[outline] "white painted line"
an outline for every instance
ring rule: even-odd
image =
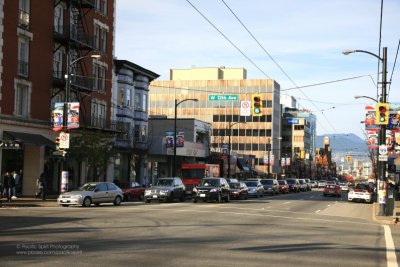
[[[286,205],[284,204],[290,204],[292,202],[286,202],[282,204]]]
[[[386,249],[387,267],[398,267],[397,259],[396,256],[394,243],[392,237],[391,231],[389,226],[387,225],[383,225],[384,231],[385,233]]]
[[[322,210],[318,210],[314,213],[318,213]]]

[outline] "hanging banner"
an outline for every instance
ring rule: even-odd
[[[58,103],[54,103],[54,106],[51,115],[51,120],[52,130],[56,132],[62,130],[63,122],[63,117],[64,103],[62,102],[56,102]]]
[[[69,102],[67,106],[68,113],[67,126],[68,129],[72,129],[79,128],[79,113],[80,103],[78,102]]]

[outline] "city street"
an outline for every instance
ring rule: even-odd
[[[31,207],[2,209],[0,213],[1,226],[0,261],[2,266],[191,266],[363,266],[391,266],[396,267],[397,263],[387,261],[386,227],[391,230],[391,236],[399,236],[398,226],[386,226],[380,225],[372,220],[372,205],[360,203],[348,203],[345,193],[341,198],[323,197],[321,191],[316,191],[274,196],[219,204],[215,203],[193,203],[189,200],[183,203],[150,203],[134,202],[124,203],[119,207],[108,205],[87,208],[77,207]],[[400,259],[400,252],[397,248],[397,259]],[[397,239],[394,246],[399,247]]]

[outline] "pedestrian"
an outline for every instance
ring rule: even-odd
[[[3,197],[6,196],[7,196],[8,201],[11,201],[12,189],[15,185],[13,177],[11,176],[9,172],[6,172],[3,177]]]
[[[15,189],[14,196],[17,197],[18,192],[19,194],[20,180],[20,176],[17,171],[14,171],[13,176],[15,183]]]
[[[39,178],[38,177],[36,184],[37,182],[38,192],[36,194],[36,198],[42,197],[42,200],[45,200],[46,188],[47,183],[46,178],[44,173],[42,173]]]

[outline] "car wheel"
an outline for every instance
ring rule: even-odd
[[[121,205],[122,200],[120,196],[116,196],[116,198],[115,198],[113,203],[116,207],[117,206]]]
[[[217,199],[217,203],[221,203],[221,194],[218,194]]]
[[[152,201],[150,199],[146,199],[145,202],[146,203],[150,203]]]
[[[92,201],[90,197],[86,197],[83,201],[82,207],[83,206],[84,207],[89,207],[92,203]]]
[[[184,192],[182,192],[180,199],[181,202],[184,202],[186,198],[186,196]]]
[[[225,200],[226,202],[230,202],[230,195],[228,194]]]
[[[175,193],[171,192],[170,196],[167,201],[168,202],[173,202],[174,200],[174,194]]]
[[[197,201],[197,198],[193,198],[193,203],[197,203],[198,199]]]
[[[60,205],[63,207],[68,207],[70,205]]]
[[[139,200],[142,201],[144,200],[144,193],[142,193],[141,195],[140,193]]]

